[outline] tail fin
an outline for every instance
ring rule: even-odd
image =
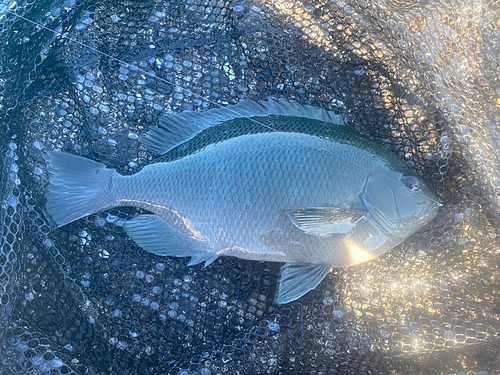
[[[81,218],[116,206],[116,201],[112,192],[112,177],[119,174],[114,170],[107,169],[105,165],[82,157],[66,153],[45,151],[45,159],[48,163],[49,183],[45,196],[47,201],[46,208],[47,212],[59,227]]]

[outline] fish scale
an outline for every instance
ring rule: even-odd
[[[220,160],[211,158],[203,153],[175,162],[183,165],[170,165],[170,163],[156,163],[150,167],[159,169],[155,171],[144,168],[142,173],[123,179],[123,191],[118,191],[114,194],[133,200],[146,200],[158,205],[168,202],[172,209],[183,213],[194,221],[202,223],[207,222],[205,218],[217,209],[227,215],[233,212],[246,212],[241,205],[248,198],[264,198],[264,200],[251,200],[255,213],[264,213],[265,217],[257,217],[249,211],[251,221],[276,220],[277,212],[264,210],[264,207],[282,207],[309,206],[318,202],[315,196],[308,197],[304,192],[308,187],[303,178],[294,182],[294,176],[305,177],[302,171],[292,171],[291,166],[312,164],[312,160],[322,155],[315,148],[308,151],[313,155],[306,155],[304,151],[308,147],[300,144],[294,147],[298,150],[292,159],[285,151],[286,141],[276,147],[277,152],[264,154],[251,149],[260,141],[248,140],[250,147],[249,152],[245,152],[237,162],[227,160],[222,156]],[[189,202],[190,198],[187,189],[195,189],[195,194],[204,197],[205,204],[192,210],[184,202]],[[289,190],[302,191],[302,201],[290,202]],[[229,172],[227,167],[232,162],[233,167],[229,182],[223,178],[224,172]],[[216,227],[228,226],[219,215],[215,217]],[[158,190],[154,186],[162,186],[161,195],[150,193]],[[255,136],[277,138],[274,133]],[[249,195],[240,195],[247,189],[254,191]],[[286,194],[268,194],[274,190],[282,191]],[[281,168],[273,169],[268,167],[274,164],[279,164]],[[234,159],[235,150],[228,150]],[[272,144],[276,139],[262,141]],[[286,189],[286,184],[295,186],[291,189]],[[319,194],[322,189],[311,189]],[[318,170],[328,169],[319,165]],[[316,178],[319,172],[311,174]],[[145,185],[153,181],[153,186]],[[157,183],[156,175],[161,176]],[[293,159],[302,159],[301,163]],[[219,176],[212,179],[212,174]],[[138,188],[141,186],[149,186],[146,188]],[[241,141],[235,147],[240,147]],[[326,175],[327,180],[333,180]],[[236,238],[242,237],[237,233]]]

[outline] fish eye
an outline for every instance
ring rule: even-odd
[[[415,176],[410,176],[403,176],[402,180],[406,187],[407,188],[412,191],[418,191],[419,189],[421,184],[419,179]]]

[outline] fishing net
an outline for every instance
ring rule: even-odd
[[[323,0],[223,1],[211,0],[83,1],[1,1],[0,6],[0,104],[1,138],[0,366],[2,374],[306,374],[366,373],[495,374],[500,372],[500,324],[499,253],[500,181],[499,86],[500,4],[497,0]],[[282,306],[272,302],[280,265],[221,257],[209,267],[187,266],[189,259],[157,257],[137,247],[123,231],[123,222],[137,213],[135,209],[116,209],[83,219],[53,231],[43,212],[48,179],[42,149],[63,150],[106,163],[127,175],[154,158],[137,140],[165,114],[234,104],[245,98],[264,100],[271,96],[330,109],[345,117],[346,124],[390,149],[418,171],[438,193],[443,206],[435,220],[407,241],[372,262],[345,269],[334,269],[316,289],[294,302]]]

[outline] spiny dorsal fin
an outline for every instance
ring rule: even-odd
[[[183,143],[192,138],[202,131],[223,122],[239,118],[252,117],[263,117],[273,115],[303,117],[338,124],[344,124],[342,117],[330,110],[322,109],[307,105],[303,105],[283,99],[271,99],[267,101],[262,101],[244,100],[234,105],[229,105],[225,107],[210,109],[204,112],[186,111],[176,114],[166,114],[162,116],[159,121],[159,125],[151,128],[145,136],[141,137],[141,141],[145,147],[152,151],[160,154],[164,154],[173,148]]]

